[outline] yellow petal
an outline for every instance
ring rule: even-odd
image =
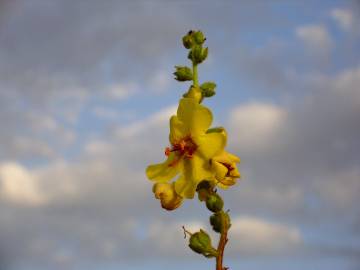
[[[182,164],[183,164],[182,170],[183,174],[176,180],[175,185],[175,189],[176,193],[183,197],[190,199],[194,197],[197,186],[202,180],[211,178],[213,174],[210,169],[209,163],[207,162],[197,155],[195,155],[190,159],[185,159]]]
[[[214,170],[216,179],[220,180],[224,178],[228,172],[228,168],[227,168],[222,164],[218,162],[214,161],[213,161],[211,165],[213,170]]]
[[[223,151],[226,145],[226,136],[222,133],[208,133],[194,138],[195,142],[198,146],[198,150],[205,159],[210,159],[219,154]]]
[[[170,132],[169,139],[172,144],[175,144],[187,135],[187,131],[183,122],[181,121],[180,121],[178,117],[174,115],[170,119]]]
[[[194,196],[196,189],[196,187],[194,191],[193,184],[194,183],[189,182],[184,175],[181,175],[175,182],[175,190],[181,197],[192,199]]]
[[[205,133],[210,126],[212,122],[212,115],[211,111],[207,108],[199,104],[195,99],[189,98],[184,98],[180,100],[179,106],[177,111],[177,115],[180,121],[182,121],[185,125],[186,130],[194,136]]]
[[[230,153],[226,152],[228,155],[230,160],[235,163],[239,163],[240,162],[240,158]]]
[[[148,166],[146,170],[146,174],[149,179],[155,181],[162,182],[166,182],[170,180],[177,175],[180,169],[180,167],[181,159],[178,163],[172,164],[177,157],[175,153],[171,153],[167,160],[165,162],[158,164]]]

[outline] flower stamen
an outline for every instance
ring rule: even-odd
[[[171,152],[176,152],[176,157],[168,166],[172,167],[176,165],[183,157],[190,159],[192,158],[198,146],[194,143],[190,136],[188,136],[177,142],[172,144],[171,149],[170,147],[166,147],[165,152],[165,156],[169,156]]]

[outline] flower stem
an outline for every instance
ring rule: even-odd
[[[197,64],[194,64],[193,62],[193,83],[194,87],[198,87],[199,85],[198,79],[198,75]]]
[[[227,235],[229,226],[226,224],[227,225],[223,226],[223,230],[221,232],[220,239],[219,241],[217,250],[218,254],[216,258],[216,270],[222,270],[227,269],[223,267],[223,261],[225,246],[228,241]],[[226,218],[225,220],[223,213],[224,213],[222,210],[222,222],[223,224],[227,223]]]

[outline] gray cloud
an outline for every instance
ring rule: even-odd
[[[164,160],[163,150],[167,143],[169,115],[174,108],[169,107],[143,120],[130,124],[108,126],[95,137],[78,138],[76,124],[83,108],[92,105],[93,99],[104,100],[98,90],[134,82],[143,85],[148,82],[156,86],[164,85],[161,73],[168,65],[168,58],[178,57],[179,38],[188,28],[198,27],[211,34],[211,49],[216,66],[221,66],[226,78],[233,75],[225,69],[229,65],[260,94],[265,87],[274,102],[258,100],[233,108],[228,124],[231,150],[242,158],[241,170],[244,180],[227,192],[226,206],[236,215],[240,213],[260,217],[251,219],[250,226],[246,227],[242,219],[235,224],[243,230],[256,227],[268,228],[271,234],[281,238],[274,253],[264,248],[264,238],[257,242],[241,231],[236,239],[249,245],[229,245],[229,255],[235,258],[240,250],[245,258],[260,256],[308,256],[304,250],[310,247],[323,256],[357,257],[358,251],[347,246],[317,246],[305,237],[308,230],[319,234],[323,224],[334,223],[335,229],[324,233],[326,238],[340,231],[338,240],[358,232],[349,230],[348,224],[357,226],[359,179],[359,143],[360,131],[357,125],[359,115],[359,69],[354,66],[354,50],[338,50],[347,46],[337,41],[327,63],[303,52],[303,48],[293,41],[270,38],[257,48],[242,45],[248,33],[264,32],[276,37],[274,30],[294,30],[298,25],[283,13],[271,9],[272,3],[260,5],[213,2],[199,12],[204,3],[123,1],[63,1],[55,3],[40,1],[2,1],[0,11],[0,119],[2,125],[0,136],[0,162],[11,161],[24,171],[20,178],[0,176],[0,243],[0,262],[10,264],[2,267],[18,269],[22,263],[45,269],[78,269],[77,264],[86,261],[102,262],[160,258],[166,251],[173,260],[192,255],[181,241],[182,234],[176,226],[207,219],[200,203],[188,202],[174,214],[159,211],[159,203],[151,195],[151,183],[146,182],[144,168],[148,163]],[[162,233],[162,227],[167,237],[179,240],[174,247],[164,248],[170,241],[154,246],[154,238]],[[64,149],[79,147],[78,154],[67,159],[63,155]],[[20,164],[33,158],[41,158],[47,161],[36,166]],[[11,197],[2,194],[10,191],[5,183],[20,184]],[[342,62],[341,70],[332,70],[336,61]],[[38,194],[42,200],[34,204],[28,203]],[[357,40],[349,39],[347,43],[355,47]],[[25,184],[35,187],[30,193]],[[143,228],[153,228],[152,233]],[[265,238],[270,243],[274,238]],[[193,253],[191,258],[198,259]]]

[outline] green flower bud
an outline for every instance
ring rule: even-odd
[[[175,66],[176,70],[173,74],[175,75],[175,79],[179,81],[191,81],[193,78],[192,70],[188,67],[184,66]]]
[[[211,240],[210,236],[204,231],[201,228],[200,231],[195,233],[191,235],[189,243],[189,247],[195,252],[199,254],[202,254],[207,257],[216,257],[216,250],[212,247]]]
[[[224,205],[224,203],[222,199],[218,194],[214,193],[209,196],[208,197],[206,201],[206,205],[209,210],[215,213],[221,211]]]
[[[216,85],[214,82],[206,82],[202,84],[201,85],[200,87],[202,91],[204,97],[210,97],[214,95],[215,95],[215,91]]]
[[[193,35],[193,31],[189,31],[182,39],[184,47],[187,49],[191,49],[191,48],[194,44]]]
[[[230,222],[230,218],[228,214],[224,212],[218,212],[210,216],[210,224],[211,224],[214,231],[220,233],[224,230],[228,230],[229,229],[231,225]]]
[[[208,48],[204,48],[199,45],[195,45],[191,50],[188,55],[188,58],[193,61],[194,64],[198,64],[203,62],[206,58],[208,54]]]
[[[201,31],[198,31],[193,34],[193,38],[196,44],[201,45],[205,42],[206,39],[204,35]]]

